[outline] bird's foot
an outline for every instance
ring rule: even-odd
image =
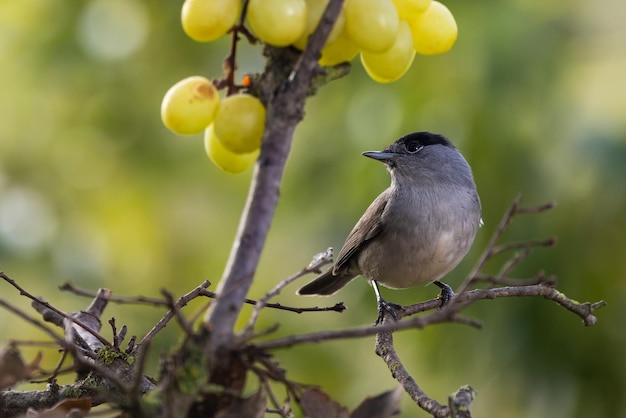
[[[440,304],[440,308],[443,308],[448,305],[448,304],[455,294],[450,286],[438,280],[432,282],[441,289],[440,295],[439,293],[438,298],[441,302]]]
[[[376,321],[374,325],[382,324],[386,313],[389,313],[395,321],[399,320],[398,312],[404,312],[404,308],[400,305],[393,303],[387,301],[381,298],[379,298],[377,302],[378,306],[378,315]]]

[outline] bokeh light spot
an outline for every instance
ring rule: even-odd
[[[123,59],[131,55],[143,45],[147,37],[149,29],[149,19],[144,5],[134,0],[96,0],[89,3],[83,11],[78,24],[78,38],[81,45],[87,53],[96,58],[107,61]]]
[[[41,195],[35,191],[19,187],[12,187],[2,192],[0,202],[0,242],[15,251],[27,255],[38,251],[49,245],[56,235],[57,229],[57,219],[51,204]]]

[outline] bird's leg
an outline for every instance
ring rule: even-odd
[[[404,309],[402,306],[397,304],[388,302],[382,297],[376,281],[372,280],[371,283],[376,295],[378,310],[378,315],[376,321],[374,325],[382,324],[384,318],[385,312],[388,312],[393,318],[396,322],[399,319],[397,311],[403,311]]]
[[[441,301],[440,308],[442,308],[446,306],[454,296],[455,294],[451,287],[448,285],[436,279],[433,283],[441,289],[441,291],[438,297]]]

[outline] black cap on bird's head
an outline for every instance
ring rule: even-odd
[[[424,147],[435,145],[439,145],[454,148],[452,144],[448,139],[441,135],[428,132],[415,132],[402,137],[382,151],[373,151],[365,152],[361,155],[384,162],[390,161],[400,155],[410,155],[419,153]]]
[[[445,184],[456,184],[465,187],[473,187],[474,182],[470,167],[467,162],[448,139],[441,135],[425,132],[415,132],[402,137],[381,152],[364,152],[364,156],[383,162],[392,177],[392,182],[413,182],[418,181],[422,184],[440,185]]]

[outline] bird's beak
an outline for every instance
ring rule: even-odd
[[[382,151],[369,151],[367,152],[363,152],[362,155],[376,160],[382,161],[386,161],[390,160],[394,158],[396,154],[394,153]]]

